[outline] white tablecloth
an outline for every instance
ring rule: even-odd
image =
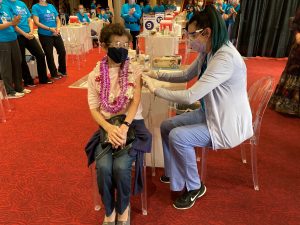
[[[179,39],[176,35],[175,37],[171,36],[163,35],[157,35],[159,34],[152,36],[150,35],[145,37],[145,42],[146,50],[145,48],[146,54],[147,54],[155,56],[169,56],[178,54]]]

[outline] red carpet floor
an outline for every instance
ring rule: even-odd
[[[0,125],[0,225],[49,225],[101,224],[103,216],[103,209],[99,212],[93,211],[93,207],[90,172],[86,165],[86,157],[83,149],[87,140],[97,127],[89,113],[86,97],[86,90],[68,88],[68,86],[91,71],[99,57],[96,49],[89,56],[86,65],[79,71],[72,63],[68,67],[69,76],[50,85],[40,85],[33,89],[32,93],[21,99],[11,100],[15,108],[14,112],[9,114],[8,122]],[[300,218],[299,208],[300,178],[300,140],[300,120],[296,118],[290,118],[269,110],[267,110],[263,121],[258,156],[259,179],[261,190],[257,192],[253,190],[250,165],[242,165],[240,158],[240,152],[236,150],[215,152],[209,153],[208,160],[207,195],[197,201],[193,208],[185,211],[176,210],[171,205],[174,195],[170,193],[168,185],[159,182],[158,177],[164,172],[159,169],[156,177],[148,176],[148,216],[141,216],[139,196],[132,198],[132,225],[178,225],[182,224],[197,225],[203,224],[216,225],[259,225],[263,224],[278,225],[294,225],[299,224]],[[249,85],[260,76],[272,74],[278,80],[287,60],[280,60],[260,58],[247,59]]]

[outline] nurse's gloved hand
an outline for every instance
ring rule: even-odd
[[[144,75],[142,75],[143,85],[148,88],[151,93],[154,93],[156,89],[155,85],[154,84],[154,80],[148,76]]]
[[[147,70],[149,71],[143,71],[143,75],[150,77],[154,79],[158,79],[158,73],[157,72],[152,70]]]

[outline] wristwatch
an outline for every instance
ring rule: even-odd
[[[125,121],[123,121],[122,124],[127,125],[125,126],[130,127],[131,124],[129,122]]]

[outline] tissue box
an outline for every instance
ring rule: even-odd
[[[70,16],[69,21],[69,23],[79,23],[78,17],[76,16]]]
[[[178,69],[180,67],[182,59],[182,57],[178,55],[179,56],[175,55],[177,56],[172,56],[154,57],[153,60],[153,67],[156,68],[161,68]]]

